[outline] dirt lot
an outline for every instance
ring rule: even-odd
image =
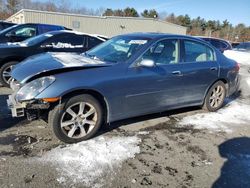
[[[184,187],[250,187],[250,181],[250,99],[241,97],[228,99],[225,107],[217,113],[207,113],[198,108],[189,108],[120,121],[112,124],[93,139],[82,143],[71,145],[65,145],[56,139],[48,126],[42,121],[29,122],[24,119],[12,119],[6,105],[6,98],[10,90],[0,87],[0,188],[15,187]]]

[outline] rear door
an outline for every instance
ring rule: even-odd
[[[190,104],[198,104],[202,102],[205,94],[207,90],[212,84],[214,82],[218,79],[219,70],[219,66],[217,62],[214,50],[207,45],[206,44],[191,40],[182,40],[181,47],[182,56],[181,57],[181,61],[179,64],[178,69],[183,80],[181,93],[182,91],[183,95],[180,100],[183,105]]]

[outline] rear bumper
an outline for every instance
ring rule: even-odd
[[[229,96],[230,96],[240,91],[240,84],[241,76],[238,74],[233,82],[229,84],[228,95]]]

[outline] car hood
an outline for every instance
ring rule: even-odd
[[[14,79],[22,83],[24,83],[32,79],[32,80],[39,77],[56,74],[64,72],[74,71],[83,69],[96,68],[106,66],[110,66],[110,64],[97,60],[91,59],[79,54],[71,53],[53,53],[49,52],[47,53],[41,54],[33,56],[30,57],[21,63],[20,63],[16,66],[15,67],[12,72],[11,75]]]

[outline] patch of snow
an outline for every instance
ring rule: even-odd
[[[65,48],[72,48],[70,49],[79,48],[83,48],[83,45],[73,45],[69,43],[65,43],[60,42],[56,43],[52,43],[51,45],[46,45],[46,47],[51,48],[49,47],[58,49]]]
[[[88,64],[102,64],[105,63],[96,59],[92,59],[85,57],[82,55],[77,54],[73,53],[68,53],[62,52],[60,53],[50,53],[52,57],[58,61],[63,64],[63,66],[67,67],[80,66]]]
[[[73,33],[77,35],[86,35],[97,38],[102,41],[106,41],[106,40],[102,38],[101,39],[102,35],[97,34],[93,34],[85,33],[73,30],[63,30],[63,32],[68,33]],[[108,37],[104,36],[103,37],[107,38]]]
[[[62,183],[65,182],[82,183],[87,186],[96,187],[103,185],[105,176],[115,174],[114,170],[120,167],[123,161],[135,157],[135,154],[139,153],[140,149],[138,145],[141,141],[138,137],[134,136],[130,137],[106,137],[102,136],[97,138],[75,144],[69,145],[63,148],[58,147],[48,152],[43,156],[39,160],[55,167],[59,174],[59,177],[57,181]]]
[[[241,79],[240,84],[240,88],[242,96],[246,98],[250,98],[250,77],[248,77],[242,76]],[[250,76],[250,73],[248,73],[249,74]]]
[[[28,46],[27,43],[23,42],[12,42],[14,43],[7,42],[6,44],[9,46],[13,46],[13,45],[17,46],[26,47]]]
[[[59,177],[61,178],[57,178],[57,181],[61,184],[66,182],[66,179],[63,177]]]
[[[45,33],[44,36],[48,37],[52,37],[53,35],[49,33]]]
[[[148,135],[149,133],[149,131],[140,131],[136,134],[141,135]]]
[[[178,123],[181,125],[193,125],[195,129],[196,128],[201,129],[208,129],[216,131],[222,131],[231,132],[233,127],[241,125],[249,126],[250,118],[250,74],[248,71],[248,67],[246,66],[242,66],[240,71],[241,79],[240,84],[241,94],[241,98],[239,98],[235,100],[229,101],[229,103],[224,107],[216,112],[200,113],[193,115],[185,117]]]
[[[202,129],[208,129],[216,131],[221,131],[230,132],[232,131],[232,127],[239,125],[249,125],[250,119],[250,104],[248,103],[243,99],[239,99],[234,101],[233,101],[221,109],[216,112],[200,113],[193,115],[185,117],[178,123],[181,125],[192,125],[195,127],[193,128]]]

